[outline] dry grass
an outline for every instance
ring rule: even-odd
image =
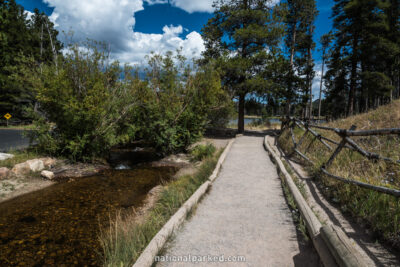
[[[400,249],[400,200],[394,197],[337,181],[323,175],[319,171],[321,165],[326,163],[332,153],[311,135],[307,135],[299,150],[304,153],[314,162],[316,166],[308,166],[309,170],[323,186],[323,192],[341,206],[342,210],[362,219],[368,225],[381,237],[396,247]],[[331,173],[343,177],[358,180],[372,184],[395,188],[400,188],[400,164],[394,164],[381,161],[372,161],[362,156],[357,152],[347,149],[343,149],[336,158],[328,169]],[[373,111],[328,123],[327,126],[347,129],[356,124],[358,130],[389,128],[400,128],[400,101],[396,101],[390,105],[383,106]],[[393,135],[389,136],[376,136],[351,138],[368,151],[378,153],[396,160],[400,159],[400,136]],[[289,154],[293,148],[290,132],[286,130],[279,139],[280,146]],[[323,135],[339,142],[340,138],[332,131],[317,130]],[[297,142],[303,134],[302,129],[296,128],[294,132]],[[331,144],[331,148],[335,149],[337,145]]]

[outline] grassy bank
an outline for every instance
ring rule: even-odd
[[[3,125],[0,126],[0,129],[18,130],[31,130],[35,128],[34,125],[30,124],[31,125],[21,125],[17,126],[11,125],[7,126]]]
[[[309,133],[298,149],[314,162],[314,166],[307,165],[307,169],[314,177],[325,195],[339,206],[343,212],[349,213],[372,230],[380,238],[389,243],[400,250],[400,202],[398,198],[334,180],[322,174],[319,170],[322,164],[326,162],[332,153],[324,145],[317,141],[313,142],[314,138]],[[381,161],[371,161],[365,158],[358,153],[348,149],[343,149],[336,158],[327,171],[339,176],[378,185],[394,188],[400,188],[400,165]],[[347,129],[352,125],[356,125],[359,130],[400,127],[400,100],[392,104],[367,113],[328,123],[328,126]],[[397,160],[400,159],[400,136],[385,136],[358,137],[352,138],[365,149]],[[290,132],[286,129],[279,139],[279,144],[286,153],[290,153],[293,149]],[[328,131],[318,130],[321,134],[339,142],[339,138],[335,133]],[[296,127],[294,132],[297,142],[304,132]]]
[[[135,223],[134,214],[129,214],[125,216],[118,214],[112,219],[109,227],[102,231],[99,238],[103,248],[104,262],[104,266],[131,266],[136,260],[147,245],[155,235],[169,219],[196,190],[202,184],[206,181],[213,171],[220,155],[222,150],[212,156],[206,157],[203,161],[197,172],[193,175],[187,175],[171,182],[164,187],[159,199],[148,215],[143,223]]]
[[[0,167],[6,167],[11,169],[14,165],[20,163],[24,162],[28,160],[44,157],[46,157],[35,150],[33,149],[24,149],[26,150],[11,151],[7,153],[9,153],[15,156],[14,157],[6,160],[0,161]]]

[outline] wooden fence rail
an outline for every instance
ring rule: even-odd
[[[365,150],[353,140],[349,137],[354,136],[392,135],[395,134],[400,136],[400,128],[394,128],[371,130],[356,131],[356,126],[353,125],[350,129],[343,129],[323,126],[301,121],[301,120],[294,118],[287,118],[282,121],[281,135],[285,129],[289,129],[294,148],[292,154],[297,153],[302,158],[314,165],[316,165],[306,155],[307,151],[311,145],[316,140],[320,141],[323,145],[333,152],[326,163],[322,164],[320,171],[329,177],[345,183],[356,185],[360,187],[391,195],[396,197],[400,197],[400,190],[381,186],[374,185],[351,179],[338,176],[328,172],[327,169],[344,147],[357,152],[363,156],[370,160],[381,160],[396,164],[400,164],[400,160],[391,159],[391,158],[384,157],[376,153],[370,152]],[[338,142],[322,135],[311,128],[326,130],[334,132],[342,139]],[[298,150],[308,133],[314,136],[305,153]],[[297,127],[305,131],[297,143],[296,141],[293,129]],[[326,141],[336,145],[336,149],[333,149]]]

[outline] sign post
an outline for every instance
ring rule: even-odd
[[[8,126],[8,122],[9,120],[12,116],[8,113],[4,115],[4,119],[5,117],[7,122],[7,128]]]

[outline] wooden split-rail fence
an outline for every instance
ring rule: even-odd
[[[385,135],[400,135],[400,128],[391,128],[371,130],[366,130],[356,131],[356,126],[353,125],[350,129],[342,129],[318,125],[308,121],[302,121],[296,118],[287,118],[282,121],[281,134],[287,129],[289,129],[294,148],[292,153],[297,153],[302,158],[312,164],[316,164],[298,149],[309,132],[314,137],[311,143],[317,140],[330,150],[332,153],[327,162],[321,165],[320,171],[329,177],[345,183],[352,184],[365,188],[397,197],[400,197],[400,190],[395,189],[383,186],[374,185],[360,181],[335,175],[327,171],[327,169],[343,148],[347,148],[357,152],[370,160],[381,160],[396,164],[400,164],[400,160],[391,159],[372,152],[366,151],[354,140],[350,137]],[[322,135],[314,129],[317,129],[331,131],[337,134],[341,140],[338,142]],[[298,142],[296,142],[294,131],[295,126],[304,131]],[[332,144],[336,146],[336,148],[332,147]]]

